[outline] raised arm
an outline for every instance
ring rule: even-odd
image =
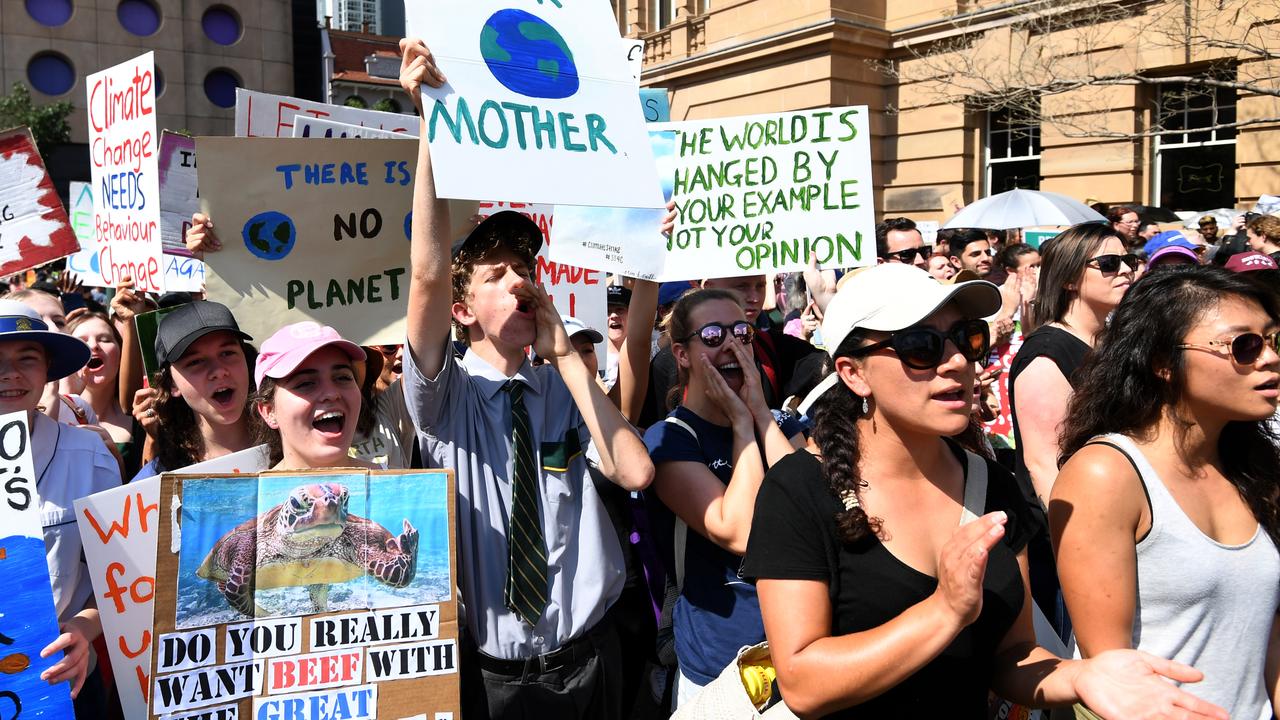
[[[626,335],[620,353],[617,386],[620,392],[620,407],[625,418],[633,424],[638,424],[649,384],[652,334],[658,301],[659,283],[637,279],[633,287],[627,322]]]
[[[437,198],[433,175],[425,120],[420,119],[421,127],[414,187],[411,228],[411,279],[408,302],[407,335],[412,359],[424,376],[434,379],[443,367],[451,322],[452,292],[451,287],[450,222],[447,202]],[[400,46],[402,54],[401,85],[410,95],[422,117],[420,87],[423,83],[439,88],[445,81],[426,45],[420,39],[401,39]]]

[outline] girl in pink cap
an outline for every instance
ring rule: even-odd
[[[273,469],[296,469],[338,467],[370,467],[368,463],[352,458],[348,454],[359,418],[362,404],[360,386],[365,367],[366,354],[358,345],[344,339],[331,327],[308,321],[286,325],[261,345],[255,372],[258,391],[252,398],[257,412],[259,441],[270,445]]]

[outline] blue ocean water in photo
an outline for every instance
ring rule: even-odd
[[[197,577],[196,572],[215,543],[240,523],[255,517],[286,501],[293,489],[307,484],[336,483],[348,488],[348,513],[375,521],[397,538],[401,533],[406,518],[419,533],[416,574],[405,588],[392,588],[368,576],[330,585],[327,611],[386,608],[448,600],[454,587],[450,571],[446,474],[427,472],[367,477],[363,474],[303,475],[277,475],[185,480],[183,489],[176,625],[182,629],[248,619],[230,606],[214,582]],[[257,603],[269,613],[262,617],[290,617],[314,613],[308,587],[284,587],[257,590]]]
[[[47,658],[40,658],[40,651],[58,637],[59,633],[50,585],[43,537],[10,536],[0,539],[0,574],[6,590],[0,594],[0,718],[67,720],[74,718],[69,682],[52,685],[40,678],[41,673],[61,660],[63,655],[60,651]],[[20,703],[20,715],[16,708]]]

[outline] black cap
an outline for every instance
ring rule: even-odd
[[[163,294],[158,298],[157,304],[160,309],[176,307],[193,302],[194,297],[190,292],[182,291],[171,291]]]
[[[630,289],[620,285],[610,285],[607,289],[607,306],[621,305],[622,306],[629,306],[632,294]]]
[[[224,330],[230,331],[245,340],[253,340],[250,336],[241,331],[231,311],[220,303],[198,300],[174,309],[162,318],[158,326],[155,343],[156,360],[163,365],[173,363],[181,357],[192,343],[209,333]]]
[[[456,259],[463,250],[474,241],[495,235],[499,238],[501,243],[519,252],[527,251],[530,257],[535,257],[541,248],[543,237],[542,232],[538,225],[526,215],[510,210],[503,210],[488,217],[467,234],[455,241],[451,248],[451,257]]]

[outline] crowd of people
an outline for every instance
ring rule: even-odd
[[[78,718],[110,717],[113,697],[92,646],[102,631],[76,531],[72,500],[126,482],[266,444],[273,469],[446,467],[456,473],[463,715],[467,718],[625,718],[644,697],[682,717],[703,717],[699,701],[746,647],[768,643],[771,682],[751,700],[805,717],[984,717],[993,694],[1028,707],[1067,707],[1109,718],[1270,718],[1280,704],[1280,450],[1274,430],[1280,382],[1280,218],[1241,216],[1235,235],[1221,237],[1211,216],[1196,233],[1145,228],[1135,208],[1108,208],[1107,221],[1074,226],[1036,248],[1001,230],[943,230],[932,247],[909,218],[888,218],[877,227],[875,267],[666,283],[613,278],[605,329],[561,315],[532,276],[543,233],[521,213],[499,212],[452,238],[448,204],[436,196],[428,144],[420,142],[414,189],[406,337],[400,345],[360,347],[319,322],[294,323],[265,338],[250,338],[223,304],[176,293],[149,299],[125,279],[110,298],[47,283],[11,292],[0,303],[0,411],[28,413],[60,636],[45,653],[66,653],[43,677],[72,684]],[[1007,371],[1014,440],[1008,447],[986,432],[998,370],[987,365],[1011,346],[1019,348]],[[410,95],[444,80],[423,43],[404,40],[401,82]],[[145,378],[133,317],[166,306],[154,343],[157,371]],[[186,243],[199,256],[221,250],[213,218],[195,215]]]

